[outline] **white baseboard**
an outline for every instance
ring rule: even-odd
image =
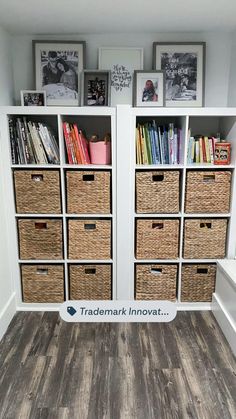
[[[225,307],[219,297],[214,292],[212,302],[212,311],[215,317],[231,348],[235,356],[236,356],[236,327],[235,323],[232,318],[227,311]]]
[[[15,293],[13,293],[4,307],[0,313],[0,340],[1,340],[7,329],[12,319],[16,312],[16,308]]]

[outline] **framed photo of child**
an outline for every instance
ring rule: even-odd
[[[161,107],[165,106],[165,76],[164,71],[160,71],[156,70],[147,72],[148,71],[144,71],[134,70],[134,106],[141,107]]]

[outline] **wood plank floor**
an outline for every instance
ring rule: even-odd
[[[212,314],[208,312],[180,312],[173,322],[160,324],[78,324],[66,323],[60,320],[58,313],[38,313],[18,312],[14,318],[4,338],[0,344],[0,419],[7,419],[73,419],[186,419],[229,419],[236,418],[236,361]]]

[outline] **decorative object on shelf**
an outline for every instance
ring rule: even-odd
[[[110,100],[111,78],[111,72],[108,70],[85,70],[82,72],[81,95],[81,106],[110,106]]]
[[[118,104],[132,104],[133,82],[133,74],[134,70],[143,70],[143,48],[110,47],[100,47],[99,50],[99,69],[111,70],[111,105],[114,106]]]
[[[165,71],[166,79],[166,106],[183,107],[200,107],[204,105],[204,88],[205,66],[205,52],[206,46],[205,42],[153,42],[153,69],[160,69]]]
[[[77,106],[80,101],[80,75],[85,65],[85,41],[67,41],[45,40],[33,40],[33,55],[35,70],[35,79],[36,89],[43,89],[46,91],[47,105],[61,105],[66,106],[71,105]]]
[[[148,72],[144,71],[134,70],[134,90],[133,94],[134,100],[134,106],[162,107],[165,106],[165,75],[164,71],[158,70]]]
[[[219,165],[226,165],[230,164],[230,158],[231,144],[223,140],[222,140],[219,142],[215,143],[215,147],[214,164]]]
[[[176,127],[174,123],[170,123],[166,126],[157,126],[156,122],[157,121],[153,120],[144,124],[138,124],[136,131],[136,161],[138,165],[161,164],[180,164],[180,150],[181,146],[182,130]]]
[[[22,90],[21,93],[21,106],[46,106],[46,91],[42,90]]]
[[[102,164],[106,165],[111,164],[111,136],[109,133],[105,135],[104,139],[100,140],[97,135],[93,135],[90,140],[89,143],[89,147],[91,163],[99,165]]]

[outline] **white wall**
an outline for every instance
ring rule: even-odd
[[[1,131],[0,132],[0,340],[4,333],[15,311],[15,304],[14,299],[9,256],[7,248],[7,242],[8,238],[7,229],[7,208],[4,206],[5,198],[7,192],[4,184],[5,174],[3,168],[2,154]],[[11,105],[13,97],[13,77],[11,57],[11,38],[9,34],[0,27],[0,105]]]
[[[12,53],[11,36],[4,30],[0,26],[0,105],[9,105],[13,104],[13,81],[12,60]]]
[[[86,51],[86,68],[91,69],[96,69],[98,62],[98,48],[101,46],[138,46],[144,48],[144,69],[148,70],[152,68],[152,43],[155,41],[204,41],[207,43],[206,72],[206,83],[205,106],[227,106],[229,74],[231,54],[231,36],[229,33],[209,32],[203,33],[148,33],[126,34],[94,34],[62,36],[57,35],[33,36],[14,36],[12,42],[12,48],[14,75],[14,95],[15,99],[19,104],[20,96],[20,90],[35,88],[33,78],[32,43],[32,39],[58,39],[85,40],[87,44]]]
[[[232,41],[231,56],[230,69],[229,80],[228,99],[228,106],[236,106],[236,33],[235,31],[232,35]]]

